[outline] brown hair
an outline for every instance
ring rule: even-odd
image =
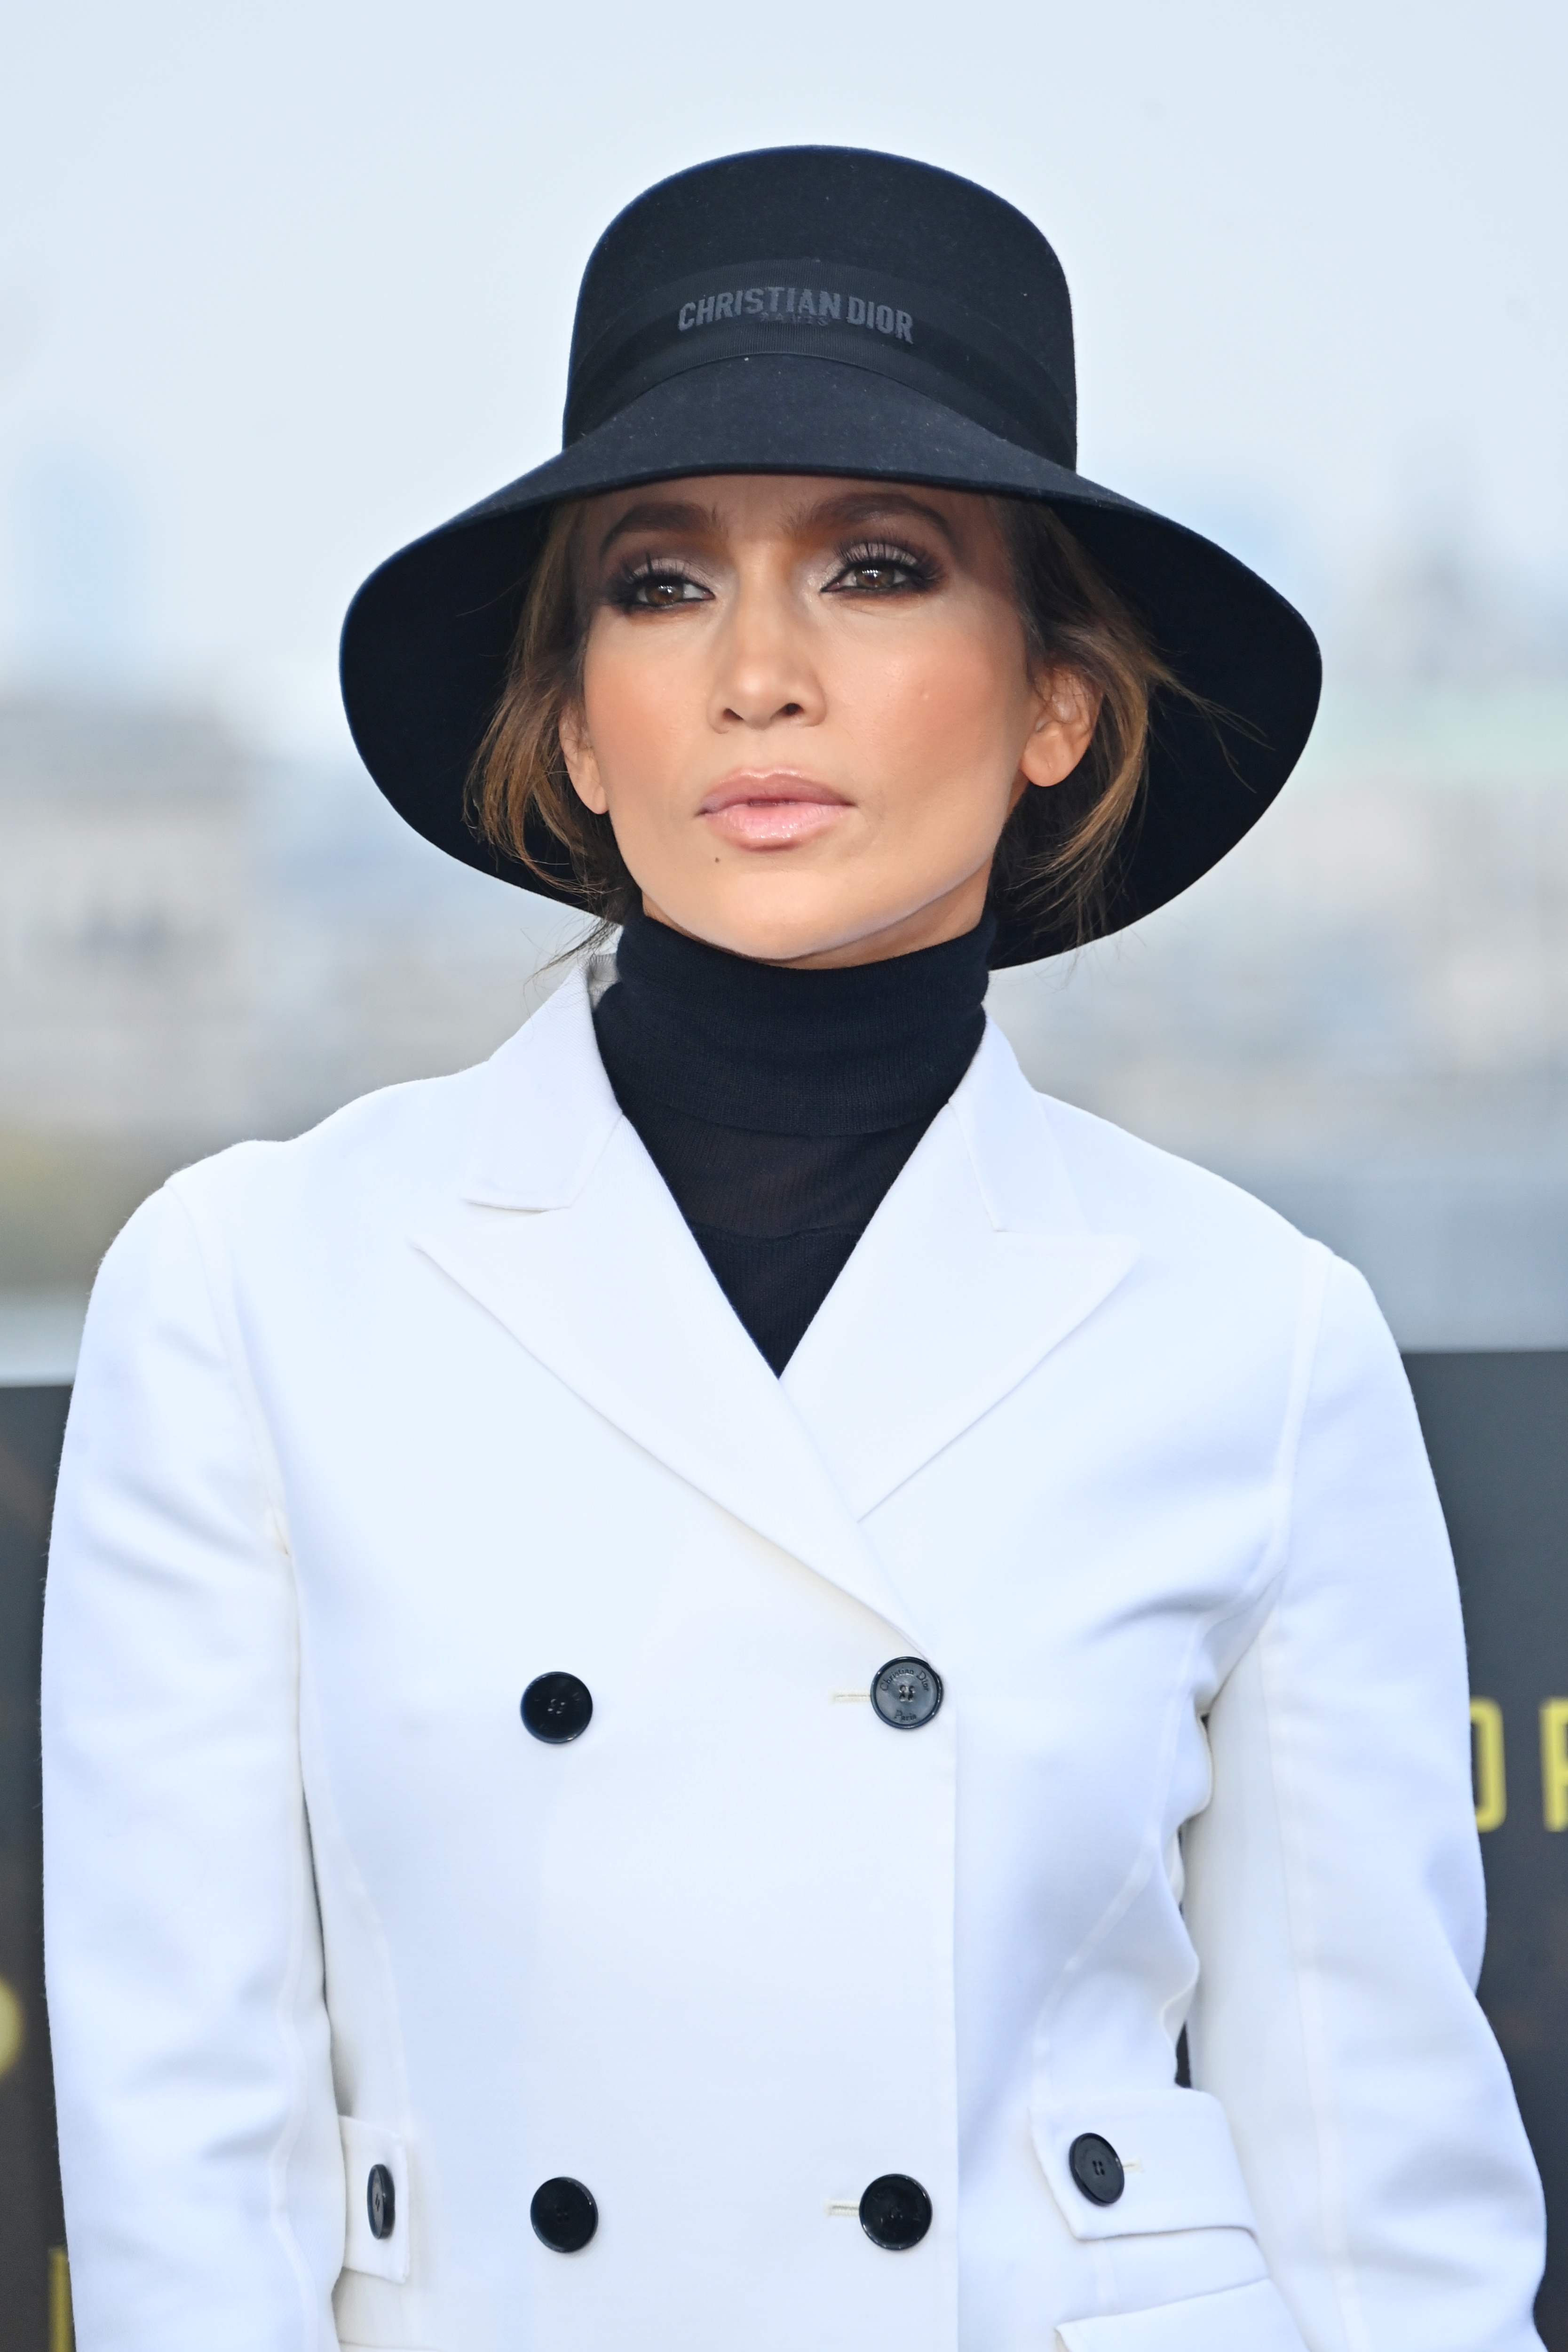
[[[1146,766],[1151,703],[1156,691],[1177,684],[1136,618],[1055,512],[1031,500],[992,500],[1011,562],[1031,676],[1059,665],[1079,670],[1102,698],[1089,750],[1069,779],[1049,792],[1027,791],[1004,829],[993,864],[992,894],[1041,923],[1052,922],[1066,945],[1092,937],[1099,928],[1117,848],[1136,812]],[[470,822],[480,837],[559,888],[528,844],[530,818],[566,849],[581,907],[608,925],[622,920],[639,897],[609,822],[586,809],[570,785],[558,733],[562,715],[580,695],[587,621],[575,554],[581,502],[568,502],[553,512],[514,644],[506,686],[474,763],[468,794]]]

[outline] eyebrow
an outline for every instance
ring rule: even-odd
[[[598,552],[601,561],[619,537],[650,529],[680,530],[717,529],[717,514],[693,502],[671,500],[644,500],[631,507],[612,524],[601,541]]]
[[[891,490],[874,493],[856,492],[823,501],[794,517],[797,525],[827,522],[848,524],[869,522],[883,515],[916,515],[937,529],[951,548],[956,545],[953,531],[939,509],[905,492]]]
[[[789,518],[793,530],[829,522],[848,525],[871,522],[883,515],[916,515],[936,529],[951,549],[956,546],[953,531],[939,510],[908,493],[892,490],[881,493],[852,492],[799,510]],[[599,545],[598,557],[601,562],[619,538],[647,530],[719,530],[723,528],[716,511],[692,501],[650,499],[638,502],[625,511],[608,530]]]

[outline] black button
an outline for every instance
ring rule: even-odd
[[[1069,2149],[1069,2163],[1074,2180],[1083,2195],[1092,2202],[1103,2207],[1116,2203],[1124,2192],[1124,2171],[1117,2152],[1108,2141],[1097,2134],[1086,2133],[1076,2137]]]
[[[887,2251],[904,2251],[915,2245],[925,2236],[931,2225],[933,2210],[929,2196],[918,2181],[905,2175],[886,2175],[874,2179],[864,2191],[858,2209],[862,2227],[874,2244]]]
[[[526,1728],[534,1738],[550,1744],[565,1744],[577,1738],[589,1727],[593,1712],[593,1699],[588,1687],[577,1675],[565,1672],[549,1672],[536,1677],[528,1686],[521,1700],[521,1717]]]
[[[378,2241],[389,2239],[394,2231],[396,2210],[395,2189],[392,2173],[385,2165],[378,2163],[370,2169],[367,2183],[367,2209],[371,2236]]]
[[[943,1680],[929,1664],[918,1658],[905,1657],[891,1661],[881,1668],[872,1685],[871,1696],[877,1713],[885,1723],[898,1728],[919,1727],[933,1718],[943,1702]]]
[[[530,2221],[538,2239],[552,2251],[572,2254],[587,2246],[598,2227],[598,2209],[592,2194],[581,2182],[569,2177],[557,2177],[543,2183],[536,2191],[530,2204]]]

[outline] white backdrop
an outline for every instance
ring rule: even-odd
[[[168,1164],[241,1134],[287,1132],[365,1087],[484,1054],[530,1002],[540,912],[426,850],[357,774],[336,698],[335,639],[352,589],[393,548],[555,448],[572,303],[587,252],[616,209],[655,178],[706,156],[786,140],[885,145],[978,176],[1029,211],[1060,248],[1077,304],[1084,469],[1221,537],[1300,602],[1326,641],[1331,696],[1300,780],[1213,881],[1103,951],[1010,979],[995,998],[1037,1082],[1240,1179],[1363,1265],[1407,1343],[1568,1345],[1568,68],[1563,0],[616,0],[550,9],[508,0],[0,0],[0,1380],[70,1358],[90,1267],[119,1220]]]
[[[556,445],[570,307],[585,254],[612,213],[651,180],[704,156],[770,142],[824,140],[897,148],[984,179],[1030,212],[1060,247],[1078,306],[1084,468],[1223,535],[1330,625],[1347,583],[1389,547],[1433,535],[1558,593],[1568,571],[1567,12],[1558,0],[928,0],[544,6],[508,0],[5,0],[0,65],[0,680],[64,674],[219,698],[276,744],[340,744],[330,679],[337,626],[354,584],[392,547],[535,462]]]

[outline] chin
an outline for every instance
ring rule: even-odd
[[[791,923],[732,921],[712,926],[698,933],[712,943],[749,960],[784,964],[852,946],[854,935],[847,940],[835,930]]]
[[[880,927],[882,919],[874,915],[859,920],[841,905],[810,904],[813,894],[768,887],[760,876],[761,888],[721,892],[673,906],[661,899],[668,919],[695,937],[732,953],[762,961],[785,962],[831,951]]]
[[[896,918],[891,922],[877,921],[851,927],[763,926],[736,927],[721,939],[713,934],[714,942],[750,960],[779,965],[843,964],[877,961],[904,951],[901,942],[887,937],[896,927]]]
[[[668,920],[699,940],[750,960],[780,964],[826,958],[843,961],[873,961],[907,951],[970,927],[983,913],[985,877],[961,866],[958,872],[882,877],[883,883],[894,885],[884,898],[873,887],[831,887],[828,877],[798,868],[791,873],[758,862],[758,867],[731,871],[705,890],[651,895]],[[956,903],[967,885],[976,886],[974,908]]]

